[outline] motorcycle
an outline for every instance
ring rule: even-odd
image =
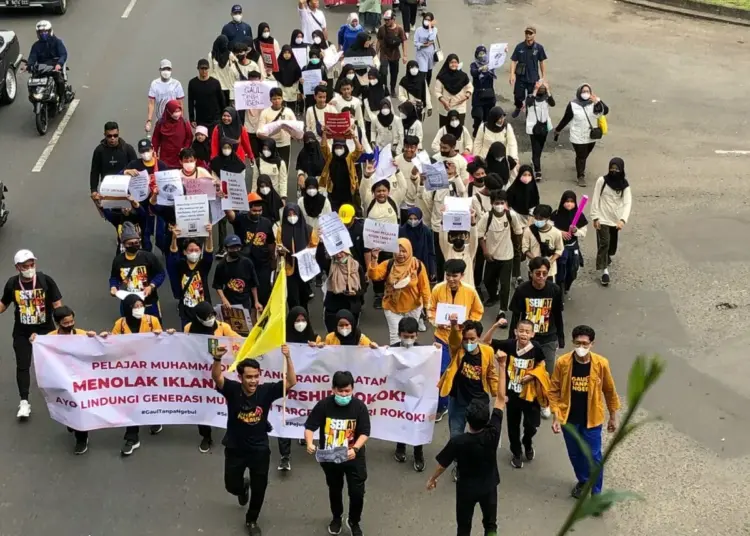
[[[29,100],[32,104],[34,109],[36,129],[40,135],[46,135],[49,125],[50,119],[63,112],[74,98],[74,94],[68,85],[66,85],[66,94],[61,96],[57,94],[57,88],[53,73],[55,72],[54,67],[46,64],[38,64],[30,67],[30,76],[27,84],[29,95]]]

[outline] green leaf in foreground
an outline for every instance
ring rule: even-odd
[[[597,495],[588,495],[576,515],[576,521],[588,517],[598,517],[610,509],[616,502],[623,502],[627,500],[644,500],[640,494],[625,490],[618,490],[608,489]]]

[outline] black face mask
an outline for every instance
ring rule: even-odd
[[[465,239],[463,238],[454,238],[452,242],[455,248],[460,249],[464,247],[465,243]]]
[[[260,214],[256,215],[251,212],[249,214],[248,212],[248,217],[250,220],[251,221],[255,222],[259,221],[260,217]]]
[[[130,254],[134,254],[138,252],[140,248],[140,245],[129,245],[124,248],[126,252]]]
[[[446,157],[451,157],[451,152],[453,151],[442,151],[440,152],[441,156]]]
[[[484,179],[478,180],[480,179],[474,179],[473,183],[475,187],[481,189],[485,187]]]
[[[239,252],[227,252],[227,259],[233,261],[239,259],[240,255]]]
[[[70,326],[66,327],[61,325],[57,328],[59,333],[69,334],[73,332],[75,328],[75,325]]]

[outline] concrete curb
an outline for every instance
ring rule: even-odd
[[[750,27],[750,11],[722,6],[716,6],[693,0],[618,0],[624,3],[640,7],[675,14],[686,16],[698,19]]]

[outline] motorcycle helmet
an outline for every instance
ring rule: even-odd
[[[53,31],[52,26],[50,22],[46,20],[41,20],[36,23],[36,32],[38,39],[43,40],[47,39],[53,35]]]

